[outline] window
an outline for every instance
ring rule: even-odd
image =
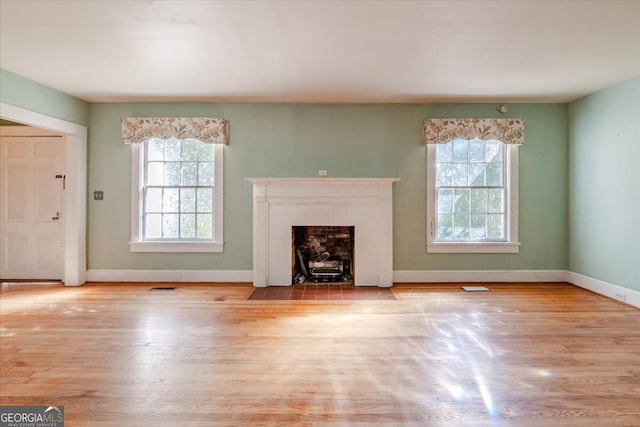
[[[427,179],[428,183],[427,202],[428,219],[427,230],[427,252],[491,252],[514,253],[518,252],[517,227],[518,145],[504,143],[494,139],[454,139],[446,143],[431,144],[427,145]]]
[[[427,251],[453,253],[478,252],[515,253],[519,252],[518,230],[518,146],[524,143],[525,121],[517,118],[435,118],[424,120],[424,140],[427,147]]]
[[[223,247],[222,234],[222,171],[223,145],[206,143],[193,138],[178,139],[173,137],[168,139],[151,138],[142,143],[132,145],[132,239],[130,246],[132,252],[222,252]]]

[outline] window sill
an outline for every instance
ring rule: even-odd
[[[427,244],[427,252],[430,253],[519,253],[520,242],[468,242],[464,243],[460,242],[432,242]]]
[[[129,243],[131,252],[152,252],[195,253],[206,253],[223,252],[224,242],[171,242],[149,241],[131,241]]]

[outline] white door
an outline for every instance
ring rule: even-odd
[[[2,136],[0,142],[0,279],[8,279],[61,280],[63,275],[63,249],[64,215],[63,211],[64,163],[64,138],[59,136]]]

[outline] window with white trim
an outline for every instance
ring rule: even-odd
[[[496,140],[465,140],[457,139],[444,144],[428,145],[428,208],[429,216],[427,248],[429,252],[518,252],[517,233],[517,145],[508,145]]]
[[[444,118],[440,119],[428,119],[424,121],[425,142],[427,150],[427,252],[440,253],[519,253],[518,228],[518,148],[524,141],[524,120],[507,118],[502,119]]]
[[[130,246],[132,252],[223,252],[222,229],[222,218],[223,188],[222,183],[223,145],[206,143],[194,138],[172,138],[167,139],[159,138],[150,138],[141,143],[132,145],[132,238]]]

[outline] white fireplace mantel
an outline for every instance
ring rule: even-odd
[[[292,284],[292,227],[315,225],[338,226],[354,226],[354,284],[358,286],[371,286],[390,287],[393,282],[393,259],[392,184],[400,178],[247,178],[253,185],[253,283],[255,287],[276,286],[288,286]]]

